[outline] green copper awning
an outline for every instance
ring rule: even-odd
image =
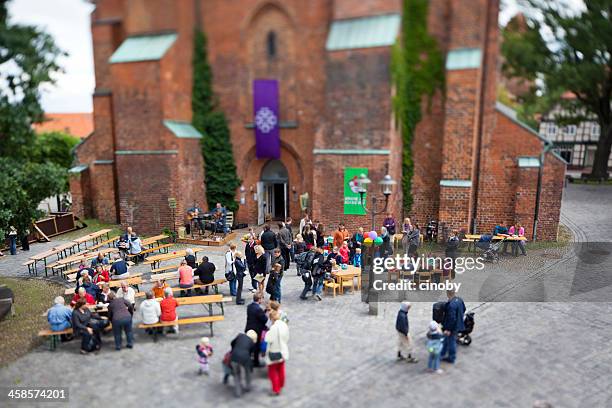
[[[108,62],[113,63],[120,63],[146,61],[157,60],[161,59],[177,38],[177,33],[164,33],[166,34],[128,37],[113,54]]]
[[[398,35],[401,20],[399,14],[388,14],[383,15],[333,21],[331,25],[326,44],[326,50],[330,51],[389,46],[394,43]]]
[[[202,138],[202,134],[189,123],[180,121],[168,120],[164,120],[163,122],[166,127],[177,137],[182,138],[195,138],[199,139]]]

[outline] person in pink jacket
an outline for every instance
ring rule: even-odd
[[[193,270],[187,263],[186,259],[183,259],[178,270],[179,276],[179,288],[190,288],[194,286]],[[187,296],[191,296],[191,289],[187,289],[186,294]]]

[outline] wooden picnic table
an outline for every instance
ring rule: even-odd
[[[476,243],[481,239],[482,235],[480,234],[467,234],[463,240],[463,242],[468,242],[468,252],[470,251],[470,247],[473,247],[474,251],[476,250]],[[513,236],[502,234],[500,235],[496,235],[492,237],[492,241],[500,241],[505,239],[507,241],[526,241],[527,237],[514,235]]]
[[[168,235],[162,234],[151,237],[142,239],[141,241],[141,245],[143,246],[147,246],[155,244],[158,242],[168,238]]]
[[[144,263],[145,264],[151,264],[151,269],[156,269],[161,262],[178,258],[182,258],[186,256],[186,250],[178,250],[180,251],[175,251],[164,254],[156,255],[148,257]],[[206,250],[203,248],[198,249],[194,249],[194,254]]]
[[[80,245],[83,244],[87,247],[87,242],[90,241],[97,241],[101,236],[106,235],[107,239],[109,238],[109,233],[113,230],[109,229],[103,229],[96,232],[91,233],[81,237],[74,240],[73,241],[77,246],[77,247],[80,251]]]
[[[332,271],[331,275],[336,281],[340,286],[340,293],[343,293],[343,288],[342,281],[350,279],[353,284],[355,278],[357,278],[357,289],[361,291],[361,268],[351,265],[347,265],[347,269],[341,269],[338,271]]]

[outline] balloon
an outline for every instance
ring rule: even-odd
[[[329,243],[333,243],[334,240],[332,236],[328,236],[330,237],[327,237],[327,242]]]
[[[374,244],[377,246],[378,246],[382,245],[383,241],[384,240],[380,237],[378,237],[374,240]]]
[[[364,240],[364,244],[370,246],[368,245],[372,245],[373,241],[372,239],[368,237],[369,238],[365,238]]]
[[[375,240],[377,238],[377,234],[376,231],[370,231],[368,234],[369,237],[373,240]]]

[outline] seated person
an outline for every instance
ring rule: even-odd
[[[86,267],[84,265],[80,265],[79,270],[76,275],[76,285],[77,289],[79,288],[82,283],[83,279],[84,275],[85,276],[93,277],[95,272],[92,268]]]
[[[333,248],[332,252],[327,255],[326,261],[328,262],[334,259],[338,265],[342,263],[342,257],[339,253],[338,251],[339,251],[338,247],[333,247]]]
[[[142,245],[141,241],[139,237],[135,235],[132,236],[129,252],[129,254],[135,256],[134,258],[136,262],[144,260],[144,256],[139,254],[142,252]]]
[[[206,285],[212,283],[214,280],[214,273],[216,269],[215,265],[211,262],[207,256],[203,256],[202,261],[198,266],[194,272],[197,277],[196,282],[197,284]],[[204,290],[204,294],[209,294],[209,289],[207,286]],[[200,289],[196,289],[196,292],[201,293]]]
[[[153,285],[152,291],[154,295],[155,298],[163,298],[164,296],[164,292],[166,288],[169,288],[169,286],[165,281],[165,279],[160,279],[158,278],[155,282],[154,287]]]
[[[91,262],[91,268],[95,268],[98,265],[107,265],[109,264],[109,260],[99,252],[98,252],[97,256]]]
[[[100,303],[106,304],[110,303],[108,298],[110,293],[113,293],[110,288],[109,284],[108,283],[104,283],[101,290],[98,294],[97,301]]]
[[[179,305],[178,301],[173,297],[173,293],[171,288],[166,288],[164,292],[164,299],[160,303],[160,307],[161,311],[160,320],[162,322],[172,322],[178,320],[177,316],[176,309]],[[178,333],[178,325],[175,325],[172,332]]]
[[[178,270],[179,276],[179,288],[190,288],[194,286],[193,269],[187,264],[187,260],[183,259]],[[186,295],[189,296],[191,295],[191,289],[186,290]]]
[[[186,254],[185,259],[188,265],[194,270],[197,266],[197,262],[194,253],[193,249],[189,248],[185,249]]]
[[[140,305],[140,310],[143,324],[153,324],[158,323],[161,315],[161,310],[160,303],[155,299],[152,291],[148,291],[146,294],[146,299]],[[146,329],[148,334],[153,334],[153,330],[158,330],[156,329]]]
[[[85,289],[85,291],[95,299],[96,299],[100,290],[98,286],[92,282],[90,277],[87,275],[83,277],[83,279],[81,287]]]
[[[54,299],[54,306],[49,309],[47,313],[47,319],[50,326],[50,330],[56,332],[65,330],[73,326],[71,325],[72,315],[72,309],[66,306],[65,305],[65,301],[63,297],[59,296]]]
[[[127,229],[126,234],[123,234],[120,238],[117,244],[117,246],[119,249],[122,256],[122,257],[128,254],[130,250],[131,242],[132,237],[133,233],[132,227],[127,227]]]
[[[86,292],[85,288],[81,287],[80,287],[73,297],[70,304],[73,308],[75,306],[77,302],[81,299],[85,300],[87,304],[94,305],[95,303],[95,298],[93,298],[90,294]]]
[[[493,232],[493,236],[500,235],[506,235],[508,234],[508,230],[507,223],[505,222],[502,223],[495,226]]]
[[[115,255],[113,263],[111,267],[110,272],[112,279],[116,280],[117,279],[123,279],[128,277],[129,275],[127,262],[119,257],[119,255]]]
[[[96,284],[102,282],[109,282],[110,278],[110,276],[108,270],[102,264],[98,264],[97,263],[95,272],[93,276],[93,282]]]
[[[212,212],[215,220],[215,231],[221,231],[225,233],[229,232],[226,227],[226,218],[227,210],[220,204],[222,203],[217,203],[215,208]]]
[[[133,288],[128,285],[126,281],[122,281],[121,286],[117,292],[116,295],[117,298],[124,298],[130,302],[133,306],[135,303],[135,292]]]

